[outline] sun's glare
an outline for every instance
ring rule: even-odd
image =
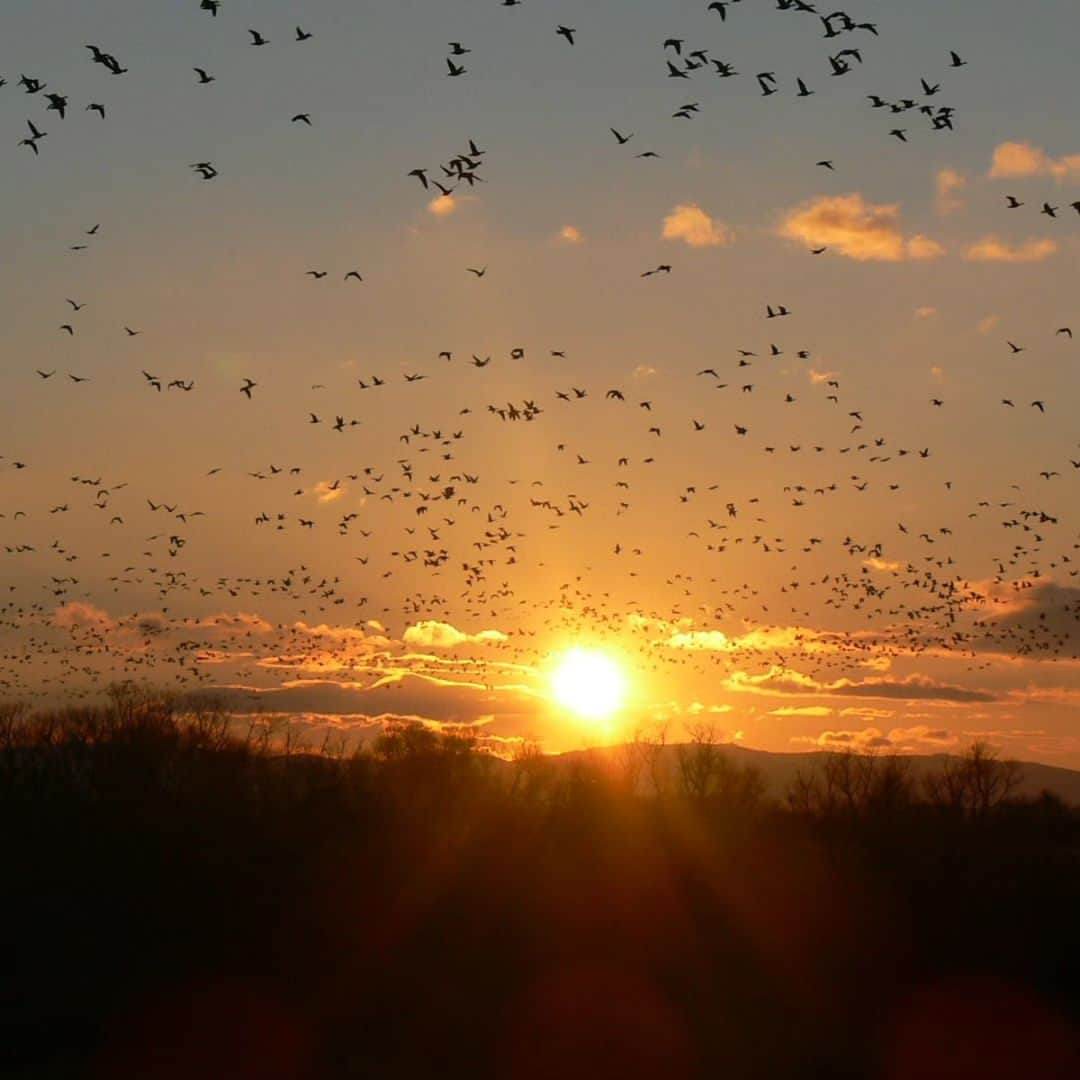
[[[621,707],[626,694],[626,678],[617,664],[604,654],[580,648],[573,648],[558,661],[552,676],[551,685],[554,698],[563,707],[583,718],[596,721],[608,719]]]

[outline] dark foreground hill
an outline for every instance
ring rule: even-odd
[[[165,706],[129,702],[109,711],[72,712],[0,729],[0,841],[5,870],[0,906],[0,1069],[18,1078],[398,1078],[683,1077],[1052,1080],[1080,1075],[1076,1036],[1080,1005],[1080,818],[1059,799],[1018,800],[1014,771],[979,747],[941,767],[934,783],[918,784],[900,762],[831,757],[786,806],[772,800],[738,755],[704,743],[682,749],[652,795],[640,791],[651,760],[623,752],[552,761],[533,754],[498,766],[469,742],[414,727],[392,728],[370,753],[346,759],[294,754],[234,739],[220,716],[177,717]]]

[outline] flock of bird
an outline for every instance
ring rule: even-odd
[[[403,688],[402,673],[500,686],[534,665],[545,647],[581,636],[614,643],[657,677],[683,667],[758,672],[781,683],[788,665],[828,685],[883,658],[954,656],[977,670],[991,654],[1080,659],[1066,625],[1080,619],[1080,542],[1066,519],[1071,495],[1059,482],[1080,470],[1080,453],[1030,464],[1030,482],[996,492],[956,490],[936,447],[894,437],[872,401],[861,400],[832,372],[796,382],[782,363],[812,364],[817,353],[800,328],[798,298],[767,297],[760,303],[761,338],[721,350],[715,362],[685,374],[698,403],[692,416],[676,410],[643,381],[600,379],[573,347],[523,343],[500,355],[474,344],[448,349],[399,370],[371,371],[342,385],[311,384],[295,398],[294,456],[252,469],[233,461],[199,471],[206,507],[172,496],[165,476],[158,491],[139,490],[125,479],[122,461],[109,476],[73,474],[47,511],[35,511],[3,473],[34,477],[32,455],[0,444],[0,588],[0,693],[22,697],[96,693],[109,678],[146,677],[187,687],[216,684],[225,660],[233,683],[265,687],[296,677]],[[844,78],[865,64],[885,28],[842,10],[827,14],[805,0],[778,0],[774,8],[829,43],[820,68],[800,72],[754,71],[749,80],[763,97],[811,98],[818,78]],[[944,49],[941,72],[902,98],[868,95],[869,107],[890,117],[892,138],[908,143],[913,130],[896,117],[923,117],[931,133],[956,132],[956,109],[936,103],[947,75],[970,65],[958,52]],[[485,168],[498,148],[467,138],[443,161],[400,171],[425,199],[451,200],[486,183]],[[146,388],[148,401],[221,392],[155,362],[152,328],[117,324],[115,336],[133,349],[125,378]],[[46,78],[20,73],[13,86],[40,106],[18,143],[46,163],[47,126],[70,124],[74,108],[108,119],[105,103],[73,103]],[[340,474],[324,481],[303,461],[303,439],[361,437],[372,406],[399,428],[394,446],[343,450]],[[683,37],[656,43],[671,80],[741,77],[735,62]],[[212,560],[216,543],[243,543],[249,528],[279,568],[276,572],[206,574],[191,567],[192,552]],[[408,647],[407,626],[498,627],[475,653],[441,658]],[[343,263],[295,269],[298,287],[365,286],[377,269]],[[908,506],[887,536],[865,535],[858,499],[866,494]],[[736,452],[754,465],[760,493],[739,498],[710,460]],[[51,366],[28,369],[27,381],[94,394],[99,374]],[[491,373],[511,364],[537,371],[538,388],[510,401],[488,389]],[[1028,392],[1026,380],[999,405],[1036,423],[1070,405]],[[318,47],[318,30],[295,25],[287,36],[246,28],[248,48]],[[981,574],[963,556],[964,529],[1002,534],[997,555]],[[111,78],[140,79],[138,61],[89,43],[86,58]],[[239,409],[258,410],[270,376],[254,370],[224,388]],[[76,344],[89,299],[60,296],[57,332]],[[478,55],[466,42],[447,42],[446,77],[475,79]],[[723,649],[674,648],[671,640],[710,624],[728,627]],[[221,0],[189,0],[193,14],[214,17],[213,30],[242,36]],[[941,520],[912,522],[910,505],[931,488],[951,509]],[[1049,326],[1039,347],[1075,364],[1072,328]],[[1017,597],[1032,591],[1058,606],[1048,618],[1015,619]],[[601,566],[574,555],[585,536],[616,534]],[[416,420],[421,382],[436,385],[440,421]],[[491,441],[493,424],[503,442],[521,439],[522,450],[502,460],[470,446]],[[108,225],[95,224],[68,249],[84,258],[108,238]],[[589,31],[556,23],[551,37],[576,50]],[[715,0],[704,8],[729,26],[743,0]],[[626,274],[629,281],[678,274],[676,260]],[[214,181],[220,168],[208,158],[188,165],[196,179]],[[844,631],[809,631],[823,610],[847,624]],[[219,82],[208,68],[192,65],[195,90]],[[692,122],[704,106],[687,101],[671,117]],[[64,515],[89,515],[93,527],[59,528]],[[459,269],[487,288],[489,264]],[[620,149],[637,134],[604,123]],[[1012,358],[1037,346],[1008,340],[1001,346]],[[950,410],[949,393],[927,399],[927,410]],[[116,541],[97,551],[98,521]],[[301,111],[290,122],[314,127],[314,114]],[[1004,616],[972,618],[998,602]],[[1062,207],[1045,201],[1040,213],[1055,219]],[[242,519],[237,508],[252,499],[259,509]],[[227,482],[245,491],[239,499],[219,490]],[[606,443],[591,436],[600,428],[618,433]],[[254,614],[266,603],[279,614],[270,619]],[[766,654],[753,635],[777,642]],[[671,566],[673,536],[681,569]],[[1008,210],[1027,205],[1010,194]]]

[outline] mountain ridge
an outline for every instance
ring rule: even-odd
[[[783,800],[790,785],[800,770],[814,769],[839,753],[827,750],[780,752],[745,747],[734,744],[721,744],[717,748],[737,764],[754,766],[761,772],[767,796]],[[1014,794],[1027,798],[1037,798],[1045,791],[1057,796],[1070,805],[1080,806],[1080,770],[1037,762],[1017,760],[1022,769],[1021,780]],[[579,760],[598,757],[607,758],[624,753],[630,744],[579,749],[551,755],[552,759],[568,766]],[[942,753],[929,755],[906,754],[901,757],[909,763],[915,783],[921,783],[922,777],[951,758],[955,760],[959,755]],[[663,747],[661,754],[666,774],[672,774],[677,769],[678,751],[693,744],[687,743],[672,743]]]

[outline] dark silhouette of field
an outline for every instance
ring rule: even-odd
[[[109,707],[30,717],[9,709],[0,716],[0,815],[4,861],[0,1054],[5,1075],[36,1078],[573,1077],[1055,1078],[1080,1076],[1076,1037],[1080,995],[1080,813],[1052,795],[1020,798],[1020,771],[978,745],[917,778],[903,759],[829,755],[796,774],[782,800],[770,797],[761,778],[701,729],[681,748],[642,738],[614,751],[555,762],[526,747],[509,763],[481,754],[472,738],[397,724],[367,753],[345,757],[275,743],[261,727],[238,733],[227,716],[118,688]]]

